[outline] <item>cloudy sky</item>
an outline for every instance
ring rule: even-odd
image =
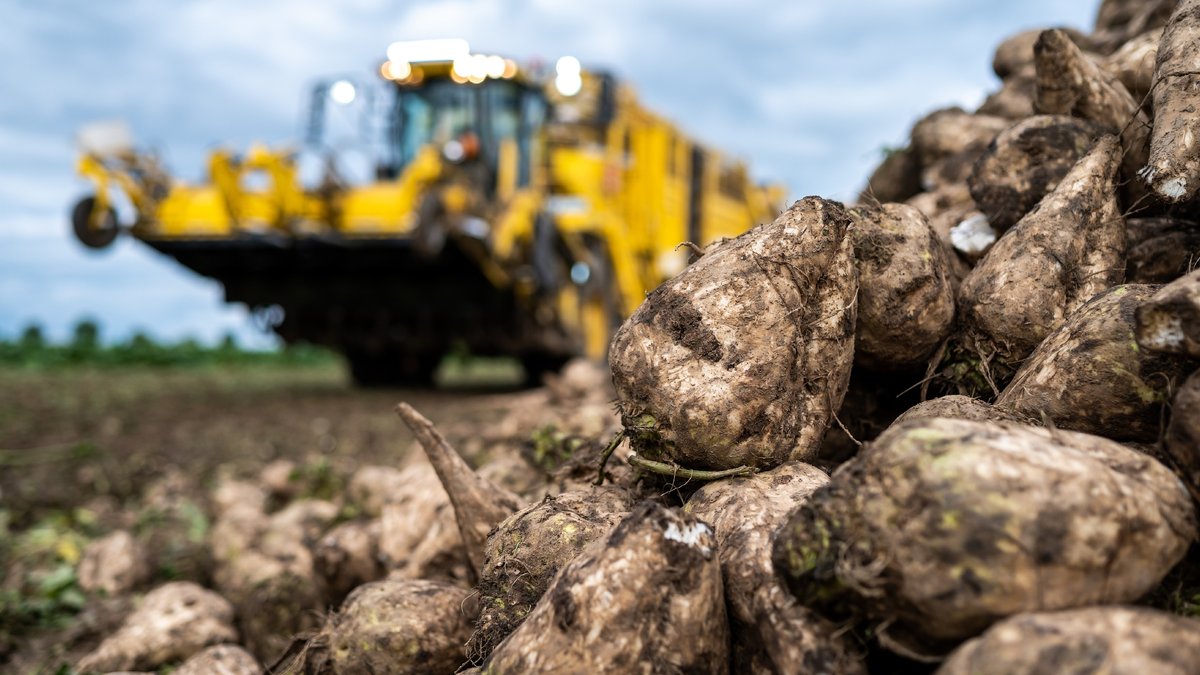
[[[88,120],[126,119],[141,144],[160,150],[174,174],[186,180],[201,180],[205,153],[219,142],[242,148],[256,139],[279,144],[299,137],[306,90],[317,77],[344,73],[368,76],[392,40],[464,36],[477,51],[502,53],[522,60],[574,54],[587,66],[604,66],[631,82],[648,105],[674,119],[695,137],[749,160],[756,175],[786,184],[794,197],[812,194],[845,199],[854,196],[885,146],[904,144],[908,128],[922,113],[946,105],[976,106],[996,83],[989,67],[998,40],[1021,29],[1065,25],[1090,28],[1098,0],[877,0],[731,1],[697,0],[609,0],[598,4],[566,0],[455,0],[387,2],[383,0],[172,0],[3,0],[0,8],[0,336],[12,336],[32,320],[61,337],[80,316],[97,317],[111,340],[141,329],[170,340],[189,335],[208,341],[233,330],[245,341],[266,346],[243,310],[222,305],[220,288],[127,239],[99,254],[86,252],[67,235],[66,210],[89,186],[74,175],[73,132]]]

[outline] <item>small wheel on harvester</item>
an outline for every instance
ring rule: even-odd
[[[431,259],[438,257],[444,248],[447,240],[447,234],[442,221],[443,208],[440,199],[436,193],[431,193],[423,199],[418,209],[418,218],[413,234],[413,245],[416,252],[424,258]]]
[[[97,226],[92,226],[92,217],[96,207],[96,200],[94,196],[88,196],[77,202],[72,211],[71,219],[74,233],[77,239],[88,248],[99,249],[105,248],[112,244],[119,232],[116,213],[112,207],[108,207],[106,213],[100,218]]]

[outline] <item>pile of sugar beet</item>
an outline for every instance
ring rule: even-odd
[[[145,670],[182,662],[176,672],[382,673],[1200,673],[1200,621],[1180,610],[1180,597],[1200,585],[1195,501],[1200,495],[1200,275],[1200,64],[1200,1],[1104,2],[1093,33],[1055,29],[1018,34],[1000,45],[993,64],[1003,86],[974,113],[941,109],[916,123],[908,146],[888,155],[854,207],[815,197],[800,199],[773,222],[702,249],[689,267],[651,293],[613,339],[609,373],[578,363],[550,382],[542,412],[562,418],[523,446],[457,451],[420,412],[403,403],[396,409],[423,449],[401,467],[360,468],[341,497],[359,517],[339,522],[336,502],[288,498],[285,480],[224,481],[212,495],[212,590],[181,582],[151,590],[117,630],[77,664],[78,671]],[[118,589],[138,574],[128,538],[92,546],[83,559]]]

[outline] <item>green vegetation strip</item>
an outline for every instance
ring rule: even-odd
[[[338,358],[333,352],[315,346],[294,345],[278,350],[246,350],[239,346],[232,335],[228,335],[216,346],[205,346],[192,339],[169,343],[159,342],[140,332],[123,342],[106,344],[101,341],[99,325],[91,321],[81,321],[75,327],[71,339],[59,345],[46,340],[40,327],[33,325],[27,327],[17,338],[10,340],[0,339],[0,365],[40,368],[48,368],[83,365],[94,366],[128,366],[135,365],[158,366],[257,365],[322,365],[337,362]]]

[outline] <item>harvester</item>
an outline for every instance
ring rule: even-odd
[[[773,218],[780,208],[782,189],[753,182],[743,163],[729,161],[639,104],[631,89],[607,72],[585,70],[573,56],[559,59],[553,67],[525,67],[500,56],[473,53],[463,39],[392,43],[376,78],[322,80],[313,89],[303,151],[252,146],[240,155],[220,149],[208,157],[208,183],[191,185],[172,178],[153,154],[136,150],[120,132],[95,126],[81,133],[80,173],[95,183],[94,193],[77,202],[72,214],[74,233],[85,246],[102,249],[123,232],[223,285],[226,301],[244,303],[287,343],[308,342],[344,353],[355,381],[365,385],[427,382],[448,350],[517,357],[532,380],[579,354],[602,359],[614,329],[652,289],[684,267],[695,249]],[[133,223],[121,224],[113,206],[121,194],[133,208]],[[352,151],[332,138],[333,128],[356,130]]]

